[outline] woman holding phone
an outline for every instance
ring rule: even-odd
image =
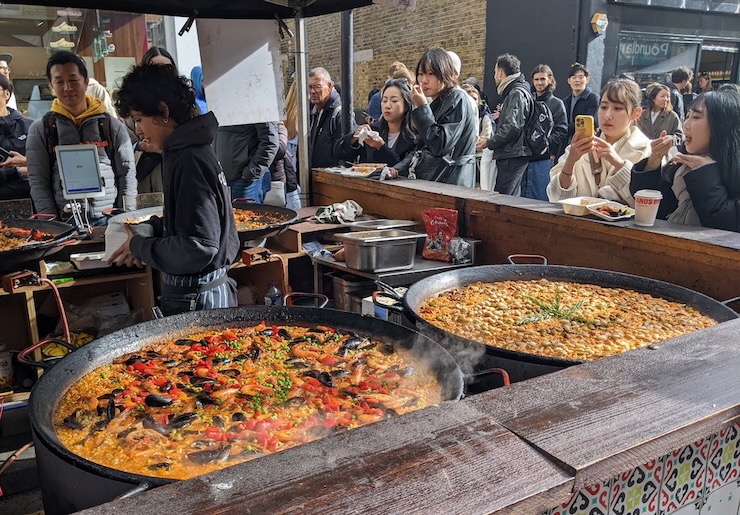
[[[698,97],[691,107],[684,123],[685,141],[674,155],[670,152],[674,145],[672,137],[664,132],[660,137],[652,142],[652,156],[634,165],[630,187],[633,192],[643,189],[658,189],[663,195],[657,217],[674,223],[740,232],[740,93],[733,91],[711,91]],[[669,162],[661,167],[665,155],[673,155]]]
[[[598,111],[599,131],[598,135],[577,129],[572,142],[566,149],[564,154],[550,172],[550,181],[547,187],[548,198],[552,202],[579,196],[599,197],[620,202],[634,207],[634,199],[630,191],[630,176],[633,164],[638,162],[650,155],[650,140],[634,125],[642,112],[641,104],[642,96],[640,88],[634,81],[627,79],[616,79],[608,83],[601,92],[601,99]]]

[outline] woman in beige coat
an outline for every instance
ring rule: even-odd
[[[658,139],[663,131],[668,135],[678,136],[682,142],[683,134],[682,125],[679,117],[672,109],[670,98],[670,89],[664,84],[652,84],[647,88],[648,102],[650,108],[643,111],[637,122],[637,126],[650,140]]]
[[[600,131],[598,136],[586,137],[579,131],[574,135],[572,143],[566,149],[564,154],[550,172],[550,182],[547,187],[548,198],[552,202],[579,196],[601,197],[634,206],[634,199],[629,190],[632,166],[650,155],[650,141],[634,124],[641,114],[641,90],[635,82],[628,79],[617,79],[610,82],[603,88],[598,113]]]

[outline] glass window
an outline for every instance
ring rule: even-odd
[[[615,3],[674,8],[701,11],[732,13],[736,14],[740,13],[740,0],[610,0]]]
[[[617,64],[617,74],[624,73],[632,74],[640,85],[645,85],[650,82],[668,82],[672,71],[680,66],[686,66],[691,69],[695,68],[700,44],[663,40],[636,35],[620,34]]]

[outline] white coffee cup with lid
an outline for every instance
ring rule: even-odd
[[[663,197],[662,193],[657,190],[652,190],[644,189],[638,191],[634,194],[635,202],[635,225],[649,227],[654,225],[660,203]]]

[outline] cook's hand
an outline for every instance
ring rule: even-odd
[[[140,140],[137,146],[137,150],[144,152],[155,153],[162,153],[163,149],[151,143],[148,138]]]
[[[132,254],[130,247],[131,240],[135,234],[129,225],[125,223],[124,227],[128,235],[127,240],[123,243],[119,249],[114,252],[108,261],[110,263],[119,266],[126,266],[131,267],[133,266],[142,267],[141,261]]]
[[[618,154],[612,145],[602,138],[594,137],[593,140],[595,155],[600,159],[605,160],[617,169],[623,168],[625,162]]]
[[[696,169],[709,164],[715,163],[716,161],[710,157],[706,156],[692,155],[679,153],[671,161],[685,165],[686,165],[692,170]]]
[[[419,84],[415,84],[412,89],[410,97],[411,97],[411,100],[415,107],[420,107],[428,104],[427,98],[424,94],[420,85]]]
[[[381,148],[385,143],[384,139],[380,135],[372,136],[368,135],[365,140],[365,145],[369,146],[375,149]]]
[[[27,164],[27,158],[18,152],[14,151],[9,151],[10,157],[6,160],[0,163],[0,167],[25,167]]]
[[[659,137],[651,141],[651,154],[647,161],[646,168],[649,171],[659,169],[662,163],[662,159],[675,144],[674,138],[671,134],[669,136],[665,130],[661,132]]]

